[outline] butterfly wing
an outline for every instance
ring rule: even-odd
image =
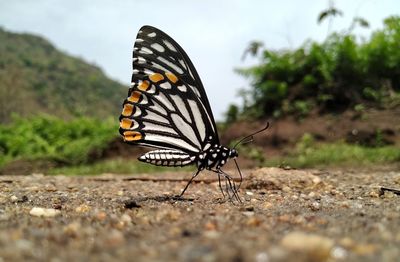
[[[133,54],[133,70],[131,87],[125,100],[120,118],[120,132],[126,142],[158,148],[176,150],[184,153],[191,157],[196,156],[203,150],[219,142],[216,126],[206,93],[199,77],[192,63],[184,51],[173,39],[163,32],[151,26],[145,26],[140,29],[135,42]]]

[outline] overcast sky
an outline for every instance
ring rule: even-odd
[[[251,64],[256,61],[241,61],[241,55],[251,40],[262,40],[267,48],[277,49],[298,47],[307,39],[323,40],[326,36],[328,26],[326,22],[318,26],[316,22],[319,13],[328,6],[328,0],[207,0],[197,1],[171,0],[167,1],[157,0],[99,0],[95,1],[85,0],[80,1],[74,0],[65,1],[57,0],[0,0],[0,26],[8,30],[19,32],[28,32],[38,34],[50,40],[55,46],[71,55],[78,56],[101,67],[108,76],[128,86],[131,76],[131,62],[133,43],[139,28],[146,24],[156,26],[174,38],[186,51],[196,67],[203,82],[216,118],[221,120],[229,104],[233,102],[240,103],[241,99],[237,95],[238,90],[248,86],[247,81],[233,72],[234,68]],[[381,28],[383,18],[400,13],[400,0],[335,0],[335,6],[344,12],[344,16],[334,20],[333,30],[348,28],[354,15],[364,17],[370,22],[372,29]],[[358,33],[368,36],[371,30],[359,29]]]

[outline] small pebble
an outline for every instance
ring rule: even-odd
[[[328,259],[331,255],[331,251],[334,245],[334,241],[326,237],[313,234],[308,234],[300,232],[292,232],[283,237],[281,241],[281,246],[289,250],[297,252],[301,252],[307,254],[312,261],[324,261]]]
[[[314,184],[318,184],[321,183],[321,178],[319,177],[314,177],[312,180],[312,181]]]
[[[340,260],[344,259],[348,256],[348,252],[344,248],[336,246],[336,247],[333,248],[331,252],[331,256],[335,259],[340,259]]]
[[[106,219],[107,215],[107,213],[103,211],[98,211],[96,214],[96,218],[101,221],[105,219]]]
[[[375,191],[371,191],[369,194],[370,197],[374,198],[378,198],[379,197],[379,193]]]
[[[121,220],[120,218],[121,222],[123,222],[125,224],[130,224],[132,221],[131,215],[130,217],[128,214],[124,214],[121,216]]]
[[[18,197],[14,195],[13,194],[10,198],[11,202],[17,202],[18,201]]]
[[[320,203],[316,202],[314,202],[309,205],[311,206],[309,206],[312,211],[316,211],[320,210]]]
[[[85,204],[83,204],[79,206],[75,209],[76,212],[81,213],[85,213],[89,211],[90,211],[91,208],[89,208],[91,207]]]
[[[316,196],[316,193],[314,192],[310,192],[308,195],[309,198],[312,198]]]
[[[109,247],[117,247],[125,243],[125,238],[123,234],[118,230],[113,229],[108,235],[108,236],[105,240],[105,245]]]
[[[54,217],[60,214],[61,214],[60,210],[44,208],[37,207],[33,207],[30,211],[30,215],[40,217]]]
[[[250,211],[244,211],[246,212],[242,212],[242,214],[248,217],[254,216],[254,212]]]

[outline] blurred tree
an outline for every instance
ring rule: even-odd
[[[314,110],[321,112],[343,111],[358,105],[364,105],[364,107],[381,107],[394,106],[400,102],[400,16],[393,16],[385,19],[383,29],[375,31],[369,39],[362,42],[357,41],[357,37],[349,32],[333,33],[322,43],[309,41],[296,50],[281,50],[277,51],[263,50],[260,56],[260,63],[256,66],[235,70],[240,74],[250,79],[251,88],[241,93],[241,95],[245,102],[243,108],[238,110],[242,115],[258,118],[266,116],[281,116],[287,114],[293,114],[301,117]],[[366,26],[367,22],[359,18],[355,18],[355,23]]]
[[[249,45],[243,53],[242,58],[242,60],[245,60],[246,57],[249,53],[252,57],[256,57],[261,52],[263,47],[264,47],[264,43],[260,41],[253,41],[249,43]]]
[[[233,123],[238,120],[239,110],[238,106],[231,104],[229,107],[227,112],[226,113],[226,121],[224,121],[228,124]]]
[[[343,16],[343,12],[340,10],[334,7],[334,1],[332,0],[330,0],[328,9],[322,11],[319,15],[317,20],[319,24],[323,22],[325,19],[329,19],[328,22],[328,26],[327,35],[329,35],[330,34],[333,21],[333,19],[337,16]]]

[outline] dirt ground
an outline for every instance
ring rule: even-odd
[[[208,173],[202,174],[197,181],[190,186],[183,201],[171,197],[180,192],[190,174],[174,173],[129,176],[111,175],[77,177],[33,175],[29,176],[0,176],[0,261],[226,261],[397,261],[400,256],[400,195],[387,191],[381,191],[381,186],[400,189],[400,168],[391,166],[368,171],[364,170],[287,170],[275,168],[248,170],[240,191],[242,203],[224,201],[214,174]]]

